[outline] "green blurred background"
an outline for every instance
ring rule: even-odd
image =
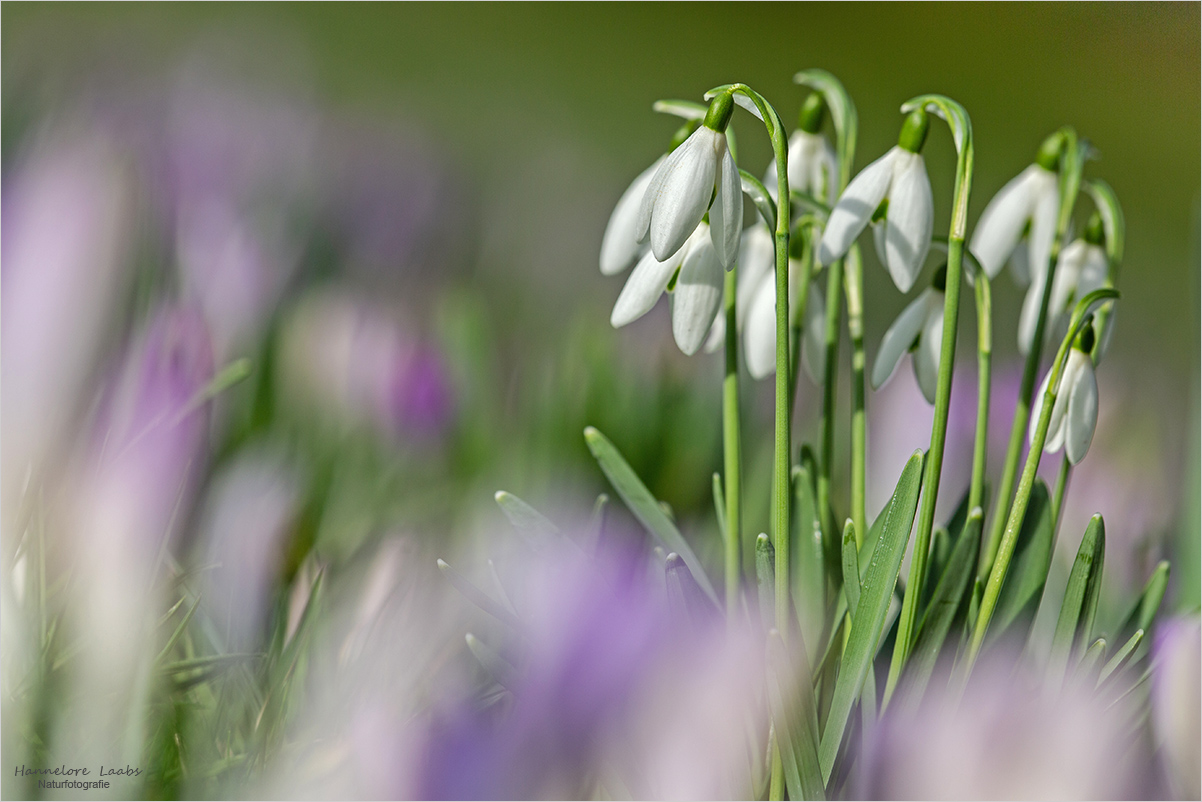
[[[961,101],[973,118],[977,162],[969,219],[974,222],[992,194],[1030,162],[1041,139],[1062,124],[1073,124],[1102,154],[1087,172],[1110,182],[1124,206],[1128,229],[1117,337],[1104,369],[1123,379],[1152,433],[1146,444],[1164,476],[1176,483],[1196,455],[1199,369],[1199,5],[1195,3],[954,4],[588,4],[10,4],[2,7],[5,166],[30,121],[101,74],[156,77],[204,39],[232,37],[261,58],[254,70],[299,88],[329,109],[402,119],[438,144],[465,177],[471,193],[460,212],[467,265],[457,279],[459,319],[485,318],[476,339],[505,332],[497,347],[519,357],[491,362],[500,396],[467,403],[464,410],[512,409],[512,393],[525,393],[527,421],[515,424],[500,413],[478,425],[512,429],[510,441],[483,439],[480,450],[509,448],[466,494],[500,484],[544,497],[559,480],[557,463],[537,455],[564,449],[589,476],[578,426],[587,421],[609,429],[661,496],[686,509],[706,510],[710,470],[718,467],[716,359],[680,357],[661,317],[613,334],[606,321],[622,280],[601,278],[596,265],[601,236],[612,205],[628,182],[663,149],[675,123],[650,111],[656,98],[697,98],[712,85],[738,80],[756,87],[792,121],[803,96],[790,77],[805,67],[825,67],[841,79],[859,107],[859,168],[895,143],[901,102],[921,92],[941,92]],[[905,303],[869,256],[866,331],[870,357],[886,326]],[[936,234],[946,231],[954,157],[946,130],[935,125],[926,153],[936,198]],[[1021,291],[1002,278],[995,289],[997,362],[1011,360]],[[745,114],[737,119],[743,166],[760,173],[770,156],[762,133]],[[1197,497],[1187,492],[1182,508],[1195,555]],[[640,386],[650,372],[639,362],[654,363],[680,381]]]

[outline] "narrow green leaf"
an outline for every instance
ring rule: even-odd
[[[769,702],[783,766],[786,786],[790,799],[818,800],[825,799],[824,783],[818,758],[816,716],[812,715],[813,700],[809,689],[811,684],[808,672],[797,678],[790,678],[784,645],[779,632],[774,629],[769,634],[768,645],[769,667]],[[799,698],[792,699],[786,688],[797,688]]]
[[[860,582],[858,556],[856,547],[854,522],[849,518],[845,523],[843,534],[842,551],[843,584],[849,612],[854,620],[860,595]]]
[[[231,653],[227,654],[211,655],[167,663],[162,668],[163,673],[171,674],[219,666],[225,666],[263,657],[262,653]]]
[[[905,466],[888,507],[880,541],[875,550],[862,586],[857,616],[853,620],[840,672],[837,678],[825,730],[821,736],[820,759],[824,781],[829,778],[837,756],[851,709],[862,688],[867,671],[876,651],[913,524],[922,483],[923,452],[916,451]]]
[[[775,550],[771,540],[766,533],[762,533],[756,539],[755,548],[756,572],[758,597],[761,619],[765,624],[766,628],[774,628],[775,598],[774,582]]]
[[[471,633],[467,633],[465,637],[468,648],[484,670],[493,680],[512,692],[517,684],[518,674],[515,668],[496,651],[478,639]]]
[[[1138,629],[1131,637],[1112,657],[1103,667],[1096,684],[1100,686],[1115,672],[1125,666],[1137,647],[1142,641],[1144,637],[1144,629]]]
[[[495,565],[492,559],[488,559],[487,563],[489,570],[490,578],[497,595],[505,609],[517,618],[517,612],[502,583],[499,576]]]
[[[718,612],[716,606],[711,603],[694,580],[680,556],[675,553],[669,553],[665,562],[665,575],[670,603],[678,604],[685,610],[691,620],[700,623]]]
[[[1104,638],[1099,638],[1090,645],[1083,655],[1081,660],[1077,667],[1077,677],[1084,682],[1088,682],[1096,673],[1105,653],[1107,643]]]
[[[521,623],[517,617],[502,604],[497,602],[462,575],[456,571],[442,559],[437,559],[437,566],[453,587],[457,590],[470,602],[483,611],[518,631],[522,629]]]
[[[161,663],[171,651],[187,627],[198,607],[200,602],[200,596],[198,595],[195,601],[154,660],[155,663]]]
[[[590,426],[584,432],[587,445],[603,472],[641,524],[669,551],[679,554],[703,591],[714,603],[718,603],[717,595],[699,560],[677,528],[660,507],[657,501],[615,447],[600,431]]]
[[[725,517],[725,498],[720,473],[714,472],[712,478],[712,491],[716,516],[720,534],[724,543],[727,540],[728,530]]]
[[[790,565],[793,604],[804,640],[810,652],[807,656],[811,661],[816,659],[815,648],[820,640],[825,622],[826,569],[822,530],[819,521],[812,474],[804,464],[794,467],[791,473],[793,497],[790,513],[791,532]]]
[[[982,509],[978,506],[972,512],[955,544],[918,628],[918,635],[902,681],[901,697],[908,704],[917,704],[921,699],[956,615],[970,587],[976,564],[983,517]]]
[[[1070,573],[1053,637],[1052,650],[1048,669],[1050,678],[1060,679],[1064,677],[1083,616],[1083,612],[1090,583],[1090,577],[1099,551],[1104,551],[1104,524],[1101,515],[1095,515],[1089,522]]]
[[[1085,650],[1093,637],[1104,568],[1105,548],[1105,528],[1101,516],[1096,516],[1098,520],[1098,533],[1083,600],[1081,613],[1076,630],[1073,650],[1075,654],[1080,654]]]
[[[532,548],[537,550],[545,547],[548,541],[560,535],[559,529],[549,520],[530,505],[518,497],[505,491],[497,491],[494,498],[507,519],[517,532]]]
[[[594,550],[604,539],[608,510],[609,495],[602,493],[597,496],[591,515],[589,528],[592,546]]]
[[[1002,587],[991,627],[991,637],[996,638],[1010,631],[1012,626],[1030,627],[1041,599],[1051,561],[1054,531],[1048,487],[1042,479],[1038,479],[1033,487],[1016,545],[1016,550]],[[1024,631],[1019,633],[1025,640],[1026,635]]]
[[[1117,631],[1123,636],[1136,630],[1150,631],[1151,625],[1164,597],[1170,573],[1170,563],[1162,560],[1154,570],[1139,597]]]

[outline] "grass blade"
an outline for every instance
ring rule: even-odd
[[[825,622],[826,571],[822,529],[818,515],[812,472],[804,465],[794,467],[792,473],[793,503],[791,507],[791,533],[790,566],[793,605],[800,625],[803,639],[811,650],[817,645]],[[817,656],[812,650],[807,656],[812,662]]]
[[[970,587],[976,564],[983,517],[982,508],[976,507],[972,512],[955,544],[918,628],[918,635],[903,678],[901,692],[902,700],[909,704],[917,704],[921,699],[956,615]]]
[[[775,592],[774,583],[775,549],[766,533],[762,533],[757,537],[755,548],[757,588],[761,620],[763,621],[766,629],[774,628],[775,598]]]
[[[1125,666],[1137,647],[1142,641],[1144,637],[1144,629],[1138,629],[1132,636],[1111,658],[1102,669],[1097,682],[1099,687],[1115,672]]]
[[[1170,563],[1162,560],[1154,570],[1139,597],[1117,631],[1121,637],[1136,630],[1148,632],[1164,597],[1170,573]]]
[[[858,556],[856,547],[854,522],[849,518],[845,523],[843,534],[842,554],[843,583],[849,611],[854,621],[860,595],[860,582]]]
[[[591,426],[586,428],[584,433],[587,445],[607,478],[638,520],[667,551],[677,553],[682,558],[705,595],[718,605],[718,597],[699,560],[683,536],[615,446],[599,431]]]
[[[516,669],[495,650],[475,637],[472,633],[467,633],[465,637],[468,648],[486,673],[498,684],[511,691],[516,687],[518,676]]]
[[[1079,632],[1086,621],[1085,607],[1091,592],[1093,569],[1096,564],[1100,572],[1105,540],[1103,519],[1100,515],[1094,515],[1089,522],[1070,573],[1053,637],[1052,650],[1048,668],[1050,678],[1063,680]],[[1092,601],[1096,607],[1096,594]],[[1092,613],[1088,618],[1092,622]]]
[[[465,577],[456,571],[442,559],[437,559],[437,566],[453,587],[457,590],[469,601],[483,611],[518,631],[522,629],[521,622],[513,613],[500,603],[494,600]]]
[[[991,637],[995,639],[1008,632],[1019,632],[1011,628],[1021,626],[1030,627],[1041,599],[1051,563],[1054,529],[1051,513],[1051,500],[1047,486],[1041,478],[1034,483],[1017,542],[1014,556],[1001,590],[991,626]],[[1026,638],[1026,632],[1021,632],[1022,638]]]
[[[923,452],[916,451],[905,466],[887,509],[883,528],[862,586],[857,616],[853,620],[841,668],[835,684],[831,705],[820,747],[820,762],[824,782],[830,777],[852,707],[861,690],[867,671],[876,651],[913,524],[922,483]]]
[[[774,629],[769,634],[768,646],[769,668],[769,701],[784,772],[785,783],[790,799],[820,800],[825,798],[824,784],[817,752],[817,723],[814,715],[809,672],[791,681],[783,641],[778,631]],[[799,699],[790,699],[785,689],[790,687],[799,688]]]
[[[548,541],[560,535],[559,529],[548,519],[526,502],[518,497],[505,491],[497,491],[494,498],[504,514],[519,535],[535,550],[543,548]]]

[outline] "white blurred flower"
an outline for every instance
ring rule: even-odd
[[[774,272],[770,272],[761,279],[748,312],[744,337],[744,348],[748,371],[753,378],[762,379],[774,374],[776,366],[776,288]],[[825,303],[822,290],[818,282],[812,280],[805,310],[802,334],[802,363],[807,373],[815,384],[822,384],[825,371]],[[790,259],[789,268],[789,316],[793,318],[800,295],[799,262]]]
[[[709,233],[720,264],[728,268],[733,265],[739,249],[739,237],[742,226],[742,187],[738,170],[728,149],[726,135],[703,124],[666,157],[655,173],[644,195],[637,219],[638,239],[645,240],[649,235],[654,257],[661,261],[669,259],[683,246],[709,211]]]
[[[1057,452],[1063,447],[1071,464],[1079,463],[1087,453],[1095,431],[1098,413],[1098,388],[1093,362],[1089,353],[1093,343],[1092,330],[1087,328],[1084,342],[1079,342],[1070,349],[1052,411],[1044,448],[1047,453]],[[1029,425],[1029,442],[1034,439],[1052,372],[1049,370],[1036,396]]]
[[[938,379],[944,317],[944,295],[942,283],[938,282],[925,290],[903,310],[884,335],[873,366],[871,381],[874,390],[880,388],[891,377],[902,357],[908,350],[913,350],[913,367],[918,384],[927,403],[934,404]],[[937,279],[944,274],[939,272]]]
[[[874,217],[882,202],[886,202],[880,235],[883,239],[883,248],[878,243],[878,255],[883,250],[883,260],[896,286],[904,293],[913,286],[929,250],[933,228],[933,203],[931,187],[922,155],[898,145],[869,165],[852,180],[830,214],[819,250],[819,262],[825,266],[844,256],[854,241]]]
[[[993,197],[980,217],[969,244],[969,249],[990,278],[994,278],[1009,258],[1015,280],[1022,286],[1034,279],[1036,285],[1042,284],[1049,259],[1059,211],[1059,186],[1056,172],[1033,163],[1008,183]],[[1024,236],[1028,240],[1026,249],[1018,247]]]
[[[1062,250],[1057,262],[1045,325],[1045,344],[1055,342],[1065,334],[1065,316],[1080,297],[1106,285],[1108,276],[1108,259],[1101,245],[1078,238]],[[1029,353],[1034,337],[1043,290],[1043,281],[1031,284],[1025,297],[1018,325],[1018,343],[1020,352],[1025,355]]]
[[[611,324],[617,329],[641,317],[652,309],[675,275],[679,273],[671,290],[672,324],[675,341],[685,354],[692,355],[701,347],[718,311],[722,297],[723,271],[720,258],[711,240],[710,227],[701,222],[684,244],[665,260],[660,261],[653,250],[644,255],[631,273],[616,302],[611,317]]]
[[[775,259],[774,236],[762,219],[758,221],[743,232],[741,238],[738,265],[736,297],[736,317],[739,334],[744,331],[748,312],[765,275],[774,271]],[[705,345],[705,352],[712,353],[723,345],[725,332],[725,316],[719,313],[715,318]]]
[[[819,133],[810,133],[799,129],[791,135],[788,146],[788,168],[789,188],[809,195],[830,205],[834,204],[837,198],[837,163],[835,151],[826,137]],[[762,182],[774,201],[777,195],[777,172],[775,160],[771,160]]]
[[[615,275],[624,271],[636,260],[642,249],[640,245],[639,216],[646,190],[666,157],[661,156],[634,180],[619,199],[609,220],[602,240],[600,260],[600,268],[603,275]]]

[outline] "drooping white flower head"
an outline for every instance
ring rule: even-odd
[[[678,346],[687,355],[693,355],[702,345],[719,309],[722,295],[723,269],[719,256],[713,244],[709,225],[700,223],[680,248],[663,261],[656,259],[654,251],[646,253],[633,270],[617,300],[611,316],[611,324],[617,329],[641,317],[653,308],[673,277],[677,275],[671,298],[673,333]]]
[[[762,220],[758,221],[746,229],[740,239],[736,296],[736,317],[739,334],[745,330],[748,312],[765,274],[774,273],[775,248],[773,234]],[[725,333],[725,316],[719,313],[715,318],[704,349],[708,353],[713,353],[723,346]]]
[[[837,158],[833,147],[823,134],[797,130],[790,137],[788,149],[788,173],[790,189],[805,193],[832,206],[837,199]],[[775,201],[777,195],[777,173],[775,160],[771,160],[763,179],[764,187]]]
[[[776,290],[774,273],[769,273],[761,279],[748,312],[744,338],[744,353],[749,374],[755,379],[763,379],[776,374]],[[825,371],[825,302],[819,283],[811,280],[804,316],[802,335],[802,364],[814,384],[822,384]],[[795,314],[800,295],[800,262],[789,260],[789,319]]]
[[[1082,460],[1088,451],[1096,427],[1098,411],[1098,387],[1093,362],[1090,355],[1094,342],[1092,326],[1087,325],[1070,351],[1053,407],[1044,447],[1045,453],[1055,453],[1063,447],[1070,462],[1075,465]],[[1029,443],[1034,439],[1052,372],[1048,370],[1035,399],[1029,427]]]
[[[635,179],[621,196],[612,213],[603,236],[600,257],[600,268],[603,275],[615,275],[624,271],[634,263],[643,249],[639,241],[641,233],[638,228],[639,214],[646,191],[657,171],[666,157],[661,156]]]
[[[1037,157],[1037,161],[1005,185],[990,201],[980,218],[969,243],[970,250],[991,280],[1009,260],[1015,280],[1022,286],[1030,282],[1041,284],[1046,273],[1059,212],[1060,199],[1056,166],[1059,155],[1060,139],[1055,136],[1045,142]],[[1027,248],[1018,247],[1025,236]]]
[[[885,333],[875,360],[871,376],[873,390],[879,389],[890,379],[902,357],[908,351],[913,351],[913,367],[918,384],[927,403],[934,404],[937,389],[944,317],[944,285],[946,270],[942,267],[935,275],[932,286],[927,288],[905,308]]]
[[[1066,318],[1076,301],[1090,292],[1107,285],[1109,262],[1102,245],[1101,220],[1095,216],[1091,221],[1085,237],[1075,240],[1062,250],[1058,259],[1048,306],[1044,344],[1057,341],[1065,335]],[[1028,354],[1034,338],[1044,284],[1042,280],[1031,285],[1024,300],[1018,327],[1018,346],[1023,355]],[[1106,340],[1112,326],[1108,325],[1102,340]]]
[[[667,260],[683,246],[708,212],[710,237],[721,264],[728,269],[734,264],[739,248],[743,204],[741,179],[728,147],[725,131],[735,104],[728,93],[714,99],[702,125],[666,157],[655,173],[644,194],[637,220],[638,240],[645,241],[649,236],[652,252],[659,261]]]
[[[914,284],[929,250],[933,228],[933,201],[930,183],[920,151],[929,125],[925,112],[918,110],[911,113],[903,126],[898,145],[869,165],[852,180],[830,214],[819,250],[819,262],[825,266],[844,256],[855,240],[883,206],[882,229],[878,249],[895,284],[901,292],[907,292]]]

